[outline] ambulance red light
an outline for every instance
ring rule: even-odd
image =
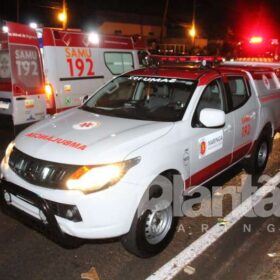
[[[88,37],[89,42],[93,44],[98,45],[100,40],[99,35],[96,33],[93,32],[89,34]]]
[[[187,61],[186,57],[179,57],[179,61],[182,62],[186,62]]]
[[[38,28],[38,24],[34,22],[31,22],[29,25],[31,28],[36,29]]]
[[[3,25],[2,30],[4,33],[8,33],[9,29],[8,26],[4,26]]]
[[[254,36],[250,38],[249,43],[252,44],[261,44],[263,42],[263,38],[259,36]]]

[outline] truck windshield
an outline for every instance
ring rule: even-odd
[[[93,95],[81,108],[81,109],[98,114],[124,118],[155,121],[162,121],[171,122],[181,120],[187,107],[196,86],[196,81],[190,80],[183,80],[152,77],[121,76],[113,80]]]

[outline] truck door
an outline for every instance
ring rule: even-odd
[[[233,75],[231,76],[227,76],[228,83],[227,87],[228,91],[230,105],[230,109],[234,116],[235,133],[234,138],[234,143],[233,162],[237,161],[242,158],[247,154],[248,154],[253,144],[254,139],[257,126],[258,109],[257,99],[250,93],[249,82],[245,76],[237,76]]]
[[[191,176],[190,185],[195,186],[199,185],[217,174],[229,166],[232,161],[232,156],[234,132],[234,122],[233,115],[227,112],[228,110],[224,87],[221,79],[216,79],[209,83],[204,90],[193,115],[192,124],[193,129],[192,130],[194,134],[192,138],[191,159]],[[199,121],[199,117],[201,110],[206,108],[219,109],[226,112],[226,119],[225,126],[220,128],[205,128]]]
[[[14,125],[17,125],[34,122],[44,118],[46,113],[46,104],[44,92],[44,80],[41,55],[39,48],[39,40],[38,42],[36,31],[28,26],[22,24],[7,22],[8,34],[8,48],[10,61],[11,75],[12,96],[11,100],[12,106],[12,116]]]

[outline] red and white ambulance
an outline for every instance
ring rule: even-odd
[[[52,114],[80,105],[84,97],[92,93],[112,77],[137,68],[141,67],[141,58],[145,49],[142,41],[137,37],[132,37],[108,35],[99,35],[95,33],[85,33],[80,30],[69,29],[65,30],[50,28],[44,28],[36,30],[26,25],[11,22],[7,22],[5,32],[0,33],[0,119],[10,119],[14,125],[28,124],[43,119],[47,113]]]

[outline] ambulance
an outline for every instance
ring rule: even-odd
[[[80,30],[72,29],[63,30],[52,28],[42,28],[36,30],[26,25],[11,22],[7,22],[5,28],[0,34],[0,117],[1,123],[11,122],[14,126],[29,124],[45,118],[47,114],[53,114],[81,105],[84,97],[91,94],[108,80],[117,75],[141,67],[141,57],[145,54],[143,41],[138,37],[132,37],[108,35],[99,35],[95,33],[85,33]]]

